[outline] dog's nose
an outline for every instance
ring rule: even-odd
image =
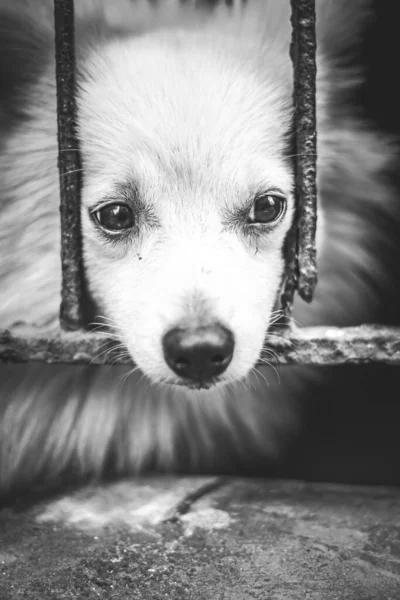
[[[234,349],[234,338],[231,331],[219,324],[192,329],[188,328],[175,328],[167,332],[163,339],[163,347],[165,359],[169,367],[179,376],[202,384],[212,381],[215,377],[223,373],[231,362]]]

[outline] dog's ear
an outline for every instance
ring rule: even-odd
[[[6,128],[13,119],[24,117],[24,108],[29,97],[28,88],[36,82],[47,65],[53,49],[53,38],[54,34],[51,28],[51,15],[48,6],[38,3],[35,8],[34,2],[15,0],[0,0],[0,114]]]

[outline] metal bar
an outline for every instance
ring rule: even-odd
[[[275,336],[266,340],[266,359],[270,362],[274,362],[269,351],[273,350],[277,356],[276,362],[280,364],[326,365],[383,363],[395,365],[400,365],[400,328],[365,326],[350,328],[316,327],[287,330],[281,337]],[[104,334],[84,332],[64,332],[58,329],[45,330],[26,325],[19,325],[10,330],[0,332],[0,362],[20,363],[30,361],[38,361],[48,363],[81,364],[133,364],[130,358],[120,358],[120,350],[113,351],[113,339],[105,340]],[[109,352],[103,351],[109,347]]]
[[[74,29],[74,5],[73,0],[54,0],[55,30],[58,133],[59,156],[58,162],[60,182],[61,243],[62,285],[60,315],[60,323],[62,328],[68,330],[76,330],[82,328],[84,324],[83,309],[83,274],[80,219],[80,205],[81,171],[80,158],[76,136],[75,68]]]
[[[292,312],[294,296],[298,283],[298,269],[297,246],[297,238],[298,234],[297,229],[297,214],[295,214],[294,221],[287,235],[285,242],[285,249],[284,253],[285,257],[285,270],[281,294],[280,300],[283,313],[283,320],[279,323],[285,327],[289,325]]]
[[[316,130],[316,29],[315,0],[291,0],[293,34],[291,48],[291,55],[294,71],[295,136],[296,167],[295,172],[296,180],[297,236],[293,236],[288,245],[288,261],[291,266],[291,271],[287,278],[283,297],[285,310],[291,303],[296,286],[301,297],[308,302],[312,301],[313,292],[317,281],[315,236],[316,232],[316,207],[317,203],[316,176],[317,139]]]

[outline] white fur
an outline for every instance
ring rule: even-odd
[[[79,82],[78,95],[79,133],[83,162],[82,222],[85,266],[90,290],[100,312],[147,378],[135,372],[121,383],[125,368],[22,366],[3,367],[0,388],[0,486],[6,489],[38,479],[53,478],[71,469],[83,476],[99,476],[107,469],[130,474],[148,468],[219,468],[237,456],[278,457],[296,421],[296,396],[313,375],[302,369],[282,370],[280,386],[271,368],[250,374],[262,349],[280,285],[284,265],[282,248],[293,214],[293,172],[285,153],[291,116],[292,73],[288,50],[290,39],[289,3],[255,0],[231,11],[221,5],[213,15],[173,2],[154,10],[145,2],[101,2],[76,0],[78,14]],[[303,324],[350,324],[373,318],[376,301],[367,274],[379,287],[389,276],[370,247],[371,237],[378,242],[383,235],[371,222],[368,211],[379,201],[387,214],[396,214],[394,199],[379,177],[392,156],[389,145],[357,121],[348,110],[340,119],[331,111],[331,94],[339,80],[343,89],[354,82],[322,53],[332,49],[332,28],[337,34],[337,47],[356,32],[356,25],[334,29],[346,13],[349,24],[354,12],[339,1],[337,9],[319,1],[319,182],[321,206],[318,239],[320,282],[313,306],[296,306],[295,318]],[[0,147],[0,192],[3,203],[0,225],[0,315],[2,327],[21,319],[38,323],[56,319],[60,285],[58,189],[54,68],[51,52],[51,24],[43,15],[33,29],[49,46],[48,62],[37,82],[18,93],[26,95],[29,121],[16,126]],[[200,392],[159,384],[176,380],[164,361],[161,343],[164,332],[180,323],[211,323],[218,320],[235,332],[235,356],[224,376],[225,384]],[[156,227],[143,220],[138,237],[121,249],[101,240],[87,213],[102,199],[117,196],[120,184],[135,184],[142,201],[155,217]],[[271,233],[254,240],[226,224],[226,215],[259,191],[278,187],[285,193],[289,206],[285,217]],[[15,7],[1,1],[0,11],[25,10],[25,18],[36,24],[32,2],[20,0]],[[86,17],[106,31],[117,24],[123,32],[115,38],[94,34],[84,25]],[[360,11],[365,3],[360,1],[353,5]],[[42,0],[44,16],[49,4]]]

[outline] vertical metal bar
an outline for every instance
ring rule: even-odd
[[[291,0],[293,36],[291,51],[294,70],[294,86],[297,166],[296,171],[297,216],[298,230],[297,241],[298,275],[297,285],[300,296],[307,302],[311,301],[317,280],[315,235],[316,235],[317,206],[316,171],[317,147],[316,120],[316,25],[315,0]]]
[[[58,137],[59,153],[58,162],[60,182],[61,244],[62,282],[60,317],[61,327],[68,330],[76,330],[84,326],[83,309],[83,275],[80,216],[80,201],[81,173],[80,158],[76,136],[75,69],[74,24],[74,0],[54,0],[57,96]]]
[[[295,139],[295,164],[296,210],[295,221],[286,241],[286,270],[284,287],[281,298],[282,307],[286,317],[290,317],[294,294],[297,288],[301,297],[307,302],[311,301],[317,280],[315,235],[316,235],[317,206],[316,171],[317,145],[316,122],[316,28],[315,0],[291,0],[292,12],[292,41],[290,51],[294,72]]]
[[[297,288],[298,280],[298,268],[297,245],[297,239],[298,235],[297,226],[297,205],[296,207],[296,212],[294,217],[294,221],[286,239],[284,255],[285,255],[285,271],[283,284],[283,288],[281,294],[281,306],[283,313],[283,319],[281,324],[285,326],[288,325],[291,315],[293,303],[294,295]]]

